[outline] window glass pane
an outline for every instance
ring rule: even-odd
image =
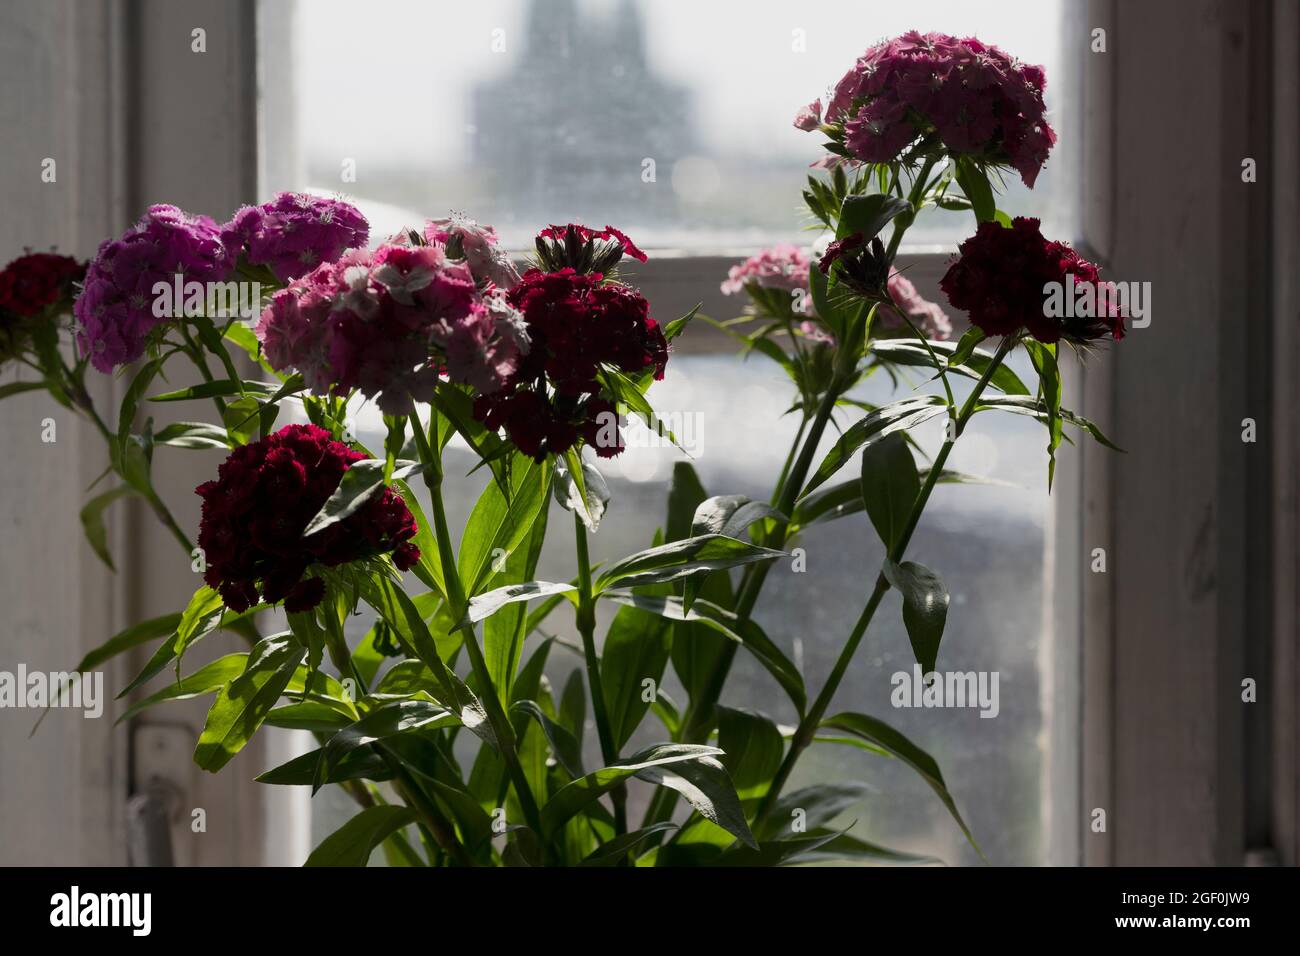
[[[912,28],[979,36],[1048,69],[1048,108],[1062,139],[1032,194],[1011,178],[1000,208],[1042,216],[1048,234],[1072,235],[1077,216],[1076,82],[1061,49],[1065,3],[929,0],[906,5],[829,2],[567,2],[563,0],[489,0],[465,6],[316,0],[262,4],[263,193],[302,188],[345,194],[370,216],[376,237],[457,208],[498,227],[512,247],[526,248],[539,224],[572,220],[620,226],[642,244],[701,253],[800,239],[799,190],[809,162],[821,156],[817,136],[792,129],[793,111],[822,92],[869,44]],[[990,859],[1008,865],[1048,861],[1046,740],[1074,740],[1052,721],[1074,721],[1042,703],[1056,678],[1044,622],[1047,504],[1043,427],[1026,417],[978,415],[948,465],[1002,484],[938,486],[908,555],[940,572],[951,590],[953,609],[940,658],[945,669],[999,674],[998,718],[982,720],[977,709],[901,709],[891,706],[891,677],[913,663],[895,595],[889,595],[837,696],[837,708],[869,712],[896,726],[935,756],[963,813]],[[689,354],[686,341],[651,396],[658,411],[671,416],[708,491],[767,497],[796,428],[788,379],[764,358]],[[780,564],[772,574],[756,615],[770,637],[801,665],[815,694],[856,618],[883,555],[868,522],[859,516],[811,528],[797,543],[807,551],[806,573]],[[820,746],[808,752],[790,787],[835,780],[867,782],[875,791],[843,817],[861,838],[959,863],[977,859],[931,790],[906,766],[851,747]],[[633,443],[624,456],[601,465],[614,493],[611,513],[592,542],[592,560],[607,561],[646,547],[663,519],[672,467],[682,453]],[[723,701],[793,724],[795,715],[766,671],[742,650]],[[465,449],[452,444],[447,487],[452,527],[461,528],[487,478]],[[557,508],[538,577],[566,581],[575,573],[572,544]],[[946,214],[916,223],[908,237],[917,245],[950,245],[972,231],[969,215]],[[312,800],[312,836],[317,843],[351,814],[351,804],[327,788]],[[881,374],[866,382],[857,398],[881,403],[923,387],[918,376],[895,387]],[[383,443],[374,407],[357,407],[354,427],[371,448]],[[559,689],[578,659],[557,648],[547,671]],[[932,455],[942,439],[939,423],[916,432],[922,448]],[[663,738],[662,728],[649,716],[630,746]],[[552,633],[576,641],[571,614],[556,613]],[[726,268],[688,295],[692,302],[715,292]],[[371,623],[363,614],[350,623],[358,639]],[[1011,364],[1026,381],[1033,374],[1020,356]],[[642,179],[645,158],[655,159],[653,183]],[[590,727],[588,765],[598,759]]]
[[[913,658],[895,593],[888,595],[837,695],[837,709],[869,713],[889,722],[933,755],[984,851],[999,864],[1040,864],[1046,857],[1039,785],[1046,771],[1039,741],[1046,723],[1039,701],[1046,675],[1040,665],[1044,537],[1047,502],[1042,426],[1020,415],[978,415],[948,461],[949,468],[990,479],[995,484],[938,486],[908,555],[941,573],[950,590],[953,610],[943,640],[942,669],[998,673],[997,719],[980,718],[978,708],[902,709],[891,706],[892,675],[911,671]],[[660,412],[686,423],[680,435],[708,492],[767,497],[798,423],[782,415],[789,397],[783,371],[760,358],[678,355],[652,395]],[[883,557],[883,548],[861,515],[812,527],[796,543],[806,551],[806,572],[779,561],[771,573],[756,615],[767,634],[802,668],[815,695],[861,609]],[[860,838],[942,858],[950,863],[979,861],[929,788],[907,766],[852,747],[823,745],[808,750],[788,788],[829,781],[866,782],[874,792],[843,819]],[[614,494],[607,518],[591,541],[592,562],[606,562],[643,549],[663,523],[673,462],[683,456],[631,437],[625,454],[600,466]],[[791,727],[798,717],[773,679],[751,656],[741,651],[721,703],[761,711]],[[447,509],[452,528],[462,527],[487,480],[485,468],[463,479],[477,461],[458,439],[448,449]],[[577,572],[566,515],[556,509],[537,575],[540,580],[570,580]],[[346,796],[327,787],[312,799],[314,841],[319,842],[354,812]],[[546,672],[557,693],[580,660],[557,647]],[[373,413],[357,408],[357,436],[371,448],[383,446],[383,428]],[[878,374],[852,396],[876,404],[898,397],[885,376]],[[574,644],[580,640],[566,604],[547,621],[546,632]],[[628,748],[662,741],[666,732],[648,715]],[[923,451],[932,457],[943,440],[937,421],[915,431]],[[350,636],[359,640],[374,620],[365,608],[349,625]],[[588,766],[599,765],[593,724],[586,733]],[[1010,363],[1023,380],[1033,372],[1019,354]],[[664,690],[684,703],[681,687],[670,674]],[[474,739],[465,734],[462,763],[472,763]],[[603,606],[599,635],[613,614]],[[427,511],[423,487],[414,487]]]
[[[870,44],[913,28],[977,36],[1047,70],[1049,116],[1063,140],[1031,196],[1014,175],[999,206],[1012,212],[1031,210],[1057,233],[1072,222],[1077,178],[1070,155],[1077,115],[1076,82],[1061,52],[1063,0],[930,0],[921,4],[847,3],[830,0],[616,0],[493,0],[453,5],[390,0],[314,0],[309,4],[264,4],[263,54],[268,188],[340,191],[357,201],[383,234],[454,208],[497,227],[512,248],[528,248],[540,222],[615,223],[645,247],[730,248],[790,239],[802,225],[800,192],[809,163],[821,156],[820,136],[792,128],[793,113],[832,85]],[[924,216],[908,234],[912,245],[951,242],[969,231],[963,216]]]

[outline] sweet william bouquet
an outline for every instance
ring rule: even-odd
[[[391,864],[415,866],[775,865],[825,859],[899,863],[923,860],[836,824],[854,788],[827,784],[786,791],[793,770],[808,747],[857,744],[912,766],[974,843],[938,765],[922,748],[874,716],[830,705],[886,591],[899,589],[911,647],[925,672],[936,668],[949,600],[939,572],[906,559],[908,544],[936,483],[969,480],[944,465],[973,416],[991,410],[1032,416],[1045,424],[1049,464],[1069,424],[1105,441],[1093,425],[1061,406],[1060,343],[1082,350],[1123,333],[1123,316],[1052,319],[1044,308],[1045,283],[1099,281],[1097,268],[1026,220],[998,212],[990,179],[1012,169],[1031,187],[1055,140],[1045,117],[1043,72],[977,40],[911,33],[868,49],[828,96],[799,111],[794,125],[822,135],[826,151],[803,196],[824,237],[815,256],[780,246],[733,267],[722,288],[749,299],[744,317],[723,327],[790,374],[801,424],[769,501],[707,493],[688,463],[677,464],[664,525],[646,549],[599,567],[589,562],[588,537],[615,514],[599,463],[621,453],[628,414],[656,425],[651,396],[691,315],[662,324],[618,266],[645,256],[621,230],[572,224],[544,228],[522,274],[488,228],[457,214],[371,246],[367,222],[345,201],[289,194],[238,211],[226,225],[161,204],[88,263],[27,255],[0,274],[3,356],[38,372],[5,392],[40,388],[92,419],[107,442],[111,482],[82,511],[90,543],[108,561],[101,513],[117,497],[141,496],[203,573],[189,606],[116,635],[80,663],[79,671],[144,642],[159,642],[123,697],[156,680],[122,717],[174,698],[213,697],[194,760],[219,772],[263,725],[311,730],[317,748],[259,776],[266,785],[343,788],[358,811],[310,854],[309,865],[363,865],[379,846]],[[880,571],[863,582],[862,611],[825,683],[813,689],[755,616],[768,570],[805,527],[864,514],[888,552]],[[946,309],[923,299],[894,262],[907,228],[929,206],[976,218],[941,284],[951,308],[968,313],[972,329],[954,343]],[[197,491],[204,504],[195,546],[151,484],[153,455],[188,448],[222,449],[228,457]],[[794,729],[722,702],[735,653],[753,653],[800,716]],[[492,476],[463,529],[448,526],[444,449],[458,435]],[[864,376],[920,367],[940,387],[872,408],[849,397]],[[573,614],[583,663],[557,694],[544,674],[557,640],[543,633],[548,617]],[[566,511],[579,571],[572,581],[537,580],[541,542]],[[88,365],[104,374],[130,366],[130,381],[112,425],[97,414],[83,387]],[[365,448],[346,427],[348,404],[359,396],[383,412],[384,446]],[[152,402],[210,403],[214,417],[154,428],[143,410]],[[196,642],[228,631],[246,647],[190,671],[183,656]],[[942,417],[947,435],[933,461],[920,461],[908,430]],[[1026,386],[1005,363],[1013,349],[1027,349],[1038,381]],[[345,640],[345,621],[363,608],[376,622],[358,645]],[[686,699],[641,692],[673,667]],[[630,736],[649,719],[663,742],[629,753]],[[289,628],[263,636],[256,614],[282,607]],[[159,393],[155,381],[192,367],[199,381]],[[292,402],[308,421],[276,428],[281,410]],[[596,632],[599,603],[616,610],[602,642]],[[237,293],[249,282],[259,290],[250,316]],[[239,373],[240,352],[262,370],[255,380]],[[65,361],[59,333],[75,339],[75,362]],[[822,454],[822,440],[833,421],[840,437]],[[974,382],[960,403],[955,380]],[[859,474],[840,474],[859,455]]]

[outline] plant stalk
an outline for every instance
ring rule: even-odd
[[[594,636],[595,626],[595,607],[592,592],[592,578],[588,550],[587,529],[575,511],[574,517],[576,550],[578,563],[579,604],[576,617],[584,652],[585,666],[604,766],[612,766],[618,762],[618,750],[610,724]],[[621,785],[610,791],[614,809],[616,835],[627,831],[626,812],[626,788]]]
[[[528,823],[541,840],[542,836],[539,809],[518,757],[513,727],[501,704],[477,640],[476,628],[472,626],[465,629],[464,644],[474,673],[480,684],[481,700],[498,743],[500,752]],[[468,603],[458,571],[454,551],[452,547],[442,492],[441,448],[436,454],[432,449],[418,417],[414,416],[413,431],[422,462],[428,466],[424,473],[425,482],[430,492],[435,534],[439,549],[447,600],[454,620],[461,620]]]
[[[754,828],[760,828],[770,813],[801,754],[811,743],[837,689],[889,585],[882,571],[877,577],[870,596],[819,695],[796,729],[788,751],[760,805],[754,821]],[[965,402],[957,417],[953,434],[945,440],[910,511],[907,524],[887,557],[895,563],[901,561],[948,456],[975,410],[979,399],[992,376],[1019,339],[1015,335],[1004,338],[998,350]]]

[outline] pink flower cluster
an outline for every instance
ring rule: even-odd
[[[519,282],[520,275],[507,254],[499,246],[495,229],[489,225],[482,225],[460,213],[452,212],[449,218],[429,221],[425,226],[424,236],[427,242],[443,245],[451,257],[464,259],[479,286],[490,284],[507,291]]]
[[[950,153],[970,155],[981,161],[1015,168],[1027,186],[1032,187],[1057,137],[1045,118],[1043,68],[1020,63],[998,48],[975,39],[913,31],[868,49],[836,85],[823,116],[820,99],[799,111],[794,123],[799,129],[814,130],[824,123],[841,128],[843,143],[856,159],[871,163],[892,163],[912,143],[935,132]]]
[[[727,278],[721,285],[722,293],[729,295],[746,291],[762,311],[771,307],[781,308],[765,293],[765,289],[785,292],[804,291],[803,304],[809,319],[801,323],[800,330],[805,337],[818,342],[834,342],[833,338],[817,319],[811,296],[809,282],[810,257],[795,246],[783,244],[765,249],[729,269]],[[952,327],[947,315],[939,306],[922,297],[911,282],[896,270],[891,269],[887,284],[888,293],[898,309],[884,304],[877,313],[876,336],[889,338],[893,333],[912,334],[899,312],[905,313],[929,340],[947,340],[951,335]],[[833,262],[835,255],[828,252],[829,259]]]
[[[875,333],[876,337],[890,337],[889,333],[897,332],[909,337],[913,334],[899,313],[901,311],[928,340],[945,341],[951,337],[952,325],[947,315],[940,306],[922,297],[911,281],[896,270],[892,270],[887,283],[888,292],[895,306],[883,305],[877,310],[876,320],[880,325]]]
[[[468,264],[450,259],[444,246],[388,243],[373,251],[359,250],[344,254],[337,262],[325,263],[275,295],[255,328],[273,368],[296,368],[314,392],[343,394],[357,388],[388,414],[410,414],[414,402],[430,400],[441,372],[482,392],[496,391],[513,372],[529,344],[519,316],[500,296],[491,291],[481,295]]]
[[[789,291],[808,289],[810,261],[808,255],[798,248],[787,244],[780,244],[763,250],[729,269],[727,278],[721,285],[721,291],[728,295],[736,294],[751,286]]]
[[[135,226],[119,239],[104,241],[88,268],[83,289],[74,306],[78,347],[99,371],[109,373],[117,366],[135,361],[143,354],[150,331],[166,320],[154,315],[155,283],[173,284],[176,273],[182,273],[186,282],[226,281],[232,269],[232,257],[221,240],[219,228],[209,216],[190,216],[173,205],[155,204]]]
[[[222,229],[221,237],[232,257],[242,256],[249,264],[267,266],[281,283],[286,283],[309,272],[323,262],[335,261],[345,250],[364,247],[370,238],[368,221],[354,206],[342,201],[305,194],[282,192],[271,201],[258,206],[243,206]]]

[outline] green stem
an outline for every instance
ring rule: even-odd
[[[408,805],[417,813],[438,846],[459,864],[468,867],[474,866],[474,862],[465,849],[456,838],[454,830],[435,802],[427,796],[411,772],[398,760],[381,747],[380,754],[397,779],[399,789]]]
[[[830,420],[844,386],[842,376],[837,377],[824,395],[806,435],[794,465],[782,483],[776,505],[777,510],[790,517],[826,427]],[[725,684],[738,647],[734,642],[726,642],[698,702],[693,702],[683,723],[685,739],[689,742],[702,743],[707,740],[713,724],[714,707]],[[767,575],[771,567],[771,561],[755,565],[752,573],[743,580],[734,611],[742,621],[748,620],[756,604]],[[780,522],[762,542],[763,546],[780,549],[785,543],[789,525]]]
[[[216,381],[208,365],[201,346],[195,341],[183,323],[178,323],[179,330],[187,345],[186,353],[199,371],[205,382],[210,383]],[[225,418],[225,404],[220,396],[213,396],[212,399],[221,420],[224,424]]]
[[[894,260],[903,236],[915,219],[921,199],[928,184],[929,175],[936,161],[934,157],[928,158],[913,183],[913,187],[907,198],[915,211],[901,215],[896,219],[888,248],[886,254],[886,260],[891,264]]]
[[[476,629],[472,625],[464,630],[464,644],[474,673],[480,685],[480,696],[509,776],[514,786],[527,822],[541,841],[542,835],[539,809],[518,757],[513,727],[502,705],[477,639]],[[452,619],[459,621],[464,615],[468,603],[457,568],[455,554],[451,541],[442,492],[441,448],[435,455],[417,415],[413,417],[413,432],[422,462],[428,466],[424,472],[425,483],[430,492],[435,534],[437,540],[447,600]]]
[[[575,537],[578,567],[579,603],[577,611],[577,625],[581,636],[589,688],[604,766],[614,766],[618,759],[618,750],[610,724],[594,636],[595,626],[595,604],[592,593],[592,577],[588,550],[587,529],[575,511],[574,517]],[[620,785],[610,792],[614,808],[616,836],[626,832],[626,788]]]
[[[758,830],[770,813],[801,754],[811,743],[837,689],[889,585],[882,572],[878,575],[868,600],[821,691],[813,705],[800,722],[792,738],[790,747],[755,816],[754,827]],[[895,563],[901,561],[934,487],[952,449],[975,410],[979,399],[992,376],[1019,339],[1015,335],[1004,338],[998,350],[960,410],[953,433],[946,438],[928,473],[926,481],[912,506],[907,524],[887,557]]]

